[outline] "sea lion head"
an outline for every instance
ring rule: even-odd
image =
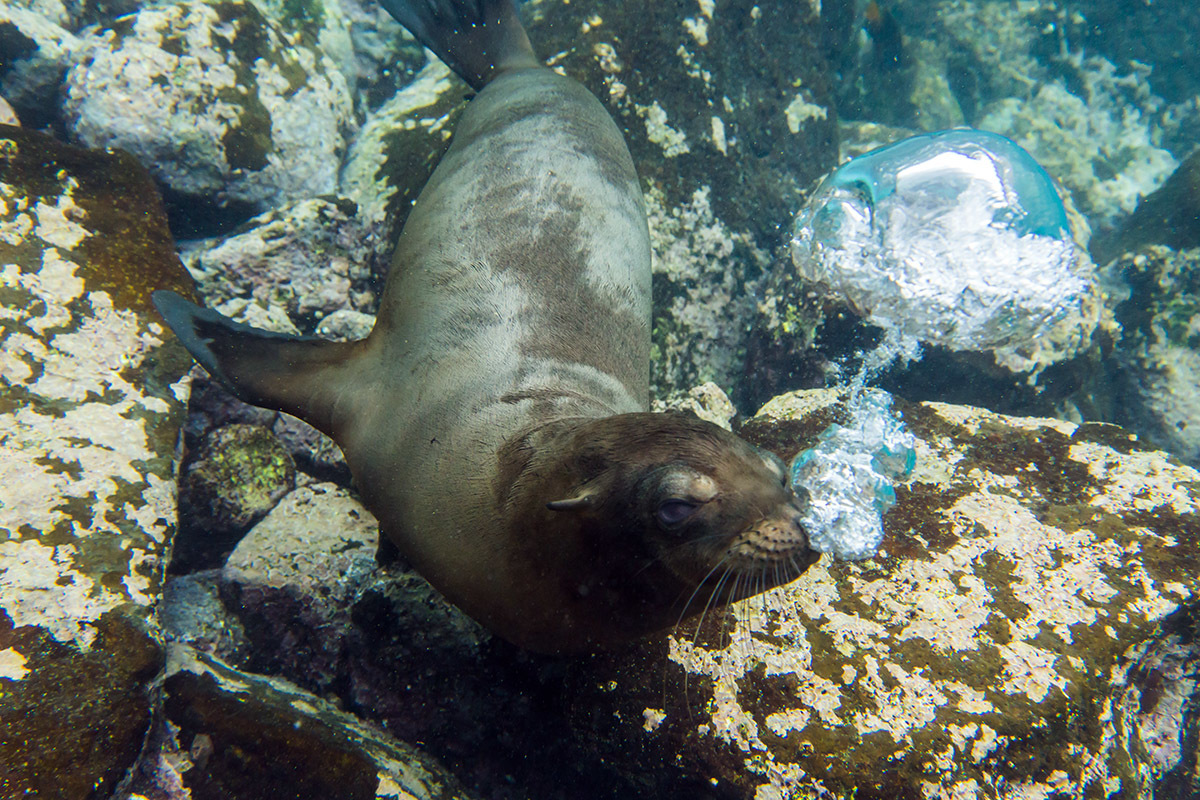
[[[677,623],[681,617],[712,605],[744,598],[795,578],[817,559],[801,521],[808,500],[793,493],[784,464],[774,455],[753,446],[728,431],[686,413],[632,413],[591,421],[577,430],[571,458],[559,474],[567,485],[565,492],[545,505],[552,514],[574,516],[582,541],[604,544],[587,557],[601,587],[614,596],[614,616],[636,608],[647,628]]]

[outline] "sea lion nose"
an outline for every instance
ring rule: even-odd
[[[808,509],[807,492],[804,497],[793,496],[784,508],[784,515],[793,530],[793,536],[800,536],[803,541],[802,546],[808,547],[809,537],[804,521]]]

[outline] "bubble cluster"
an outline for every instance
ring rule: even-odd
[[[969,129],[958,129],[912,137],[852,159],[827,177],[797,217],[792,242],[792,259],[801,276],[844,300],[906,345],[899,350],[913,352],[915,342],[939,344],[954,350],[988,350],[1036,337],[1079,307],[1090,286],[1071,235],[1064,206],[1050,177],[1027,152],[1003,136]]]

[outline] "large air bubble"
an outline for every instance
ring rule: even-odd
[[[796,219],[791,254],[800,275],[842,298],[887,332],[894,354],[912,358],[919,342],[943,345],[953,350],[988,350],[1035,338],[1068,314],[1076,313],[1090,286],[1069,230],[1066,211],[1050,177],[1027,152],[1005,137],[976,130],[958,129],[912,137],[852,159],[826,178]]]

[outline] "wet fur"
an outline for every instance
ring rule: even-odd
[[[545,651],[572,651],[617,644],[674,624],[685,613],[779,582],[755,561],[741,562],[729,548],[764,524],[781,533],[792,577],[810,561],[797,504],[776,464],[736,436],[687,414],[648,414],[651,290],[649,235],[639,182],[623,138],[600,102],[577,83],[536,64],[508,0],[392,2],[387,7],[480,89],[459,121],[452,145],[422,191],[401,233],[375,327],[365,341],[346,346],[260,334],[175,298],[158,296],[164,315],[199,360],[241,396],[315,422],[341,445],[366,505],[402,554],[446,597],[499,634],[522,646]],[[667,530],[655,522],[665,480],[683,475],[717,482],[719,498],[701,505],[685,526]],[[470,28],[457,13],[501,21]],[[754,581],[728,577],[747,568],[757,571]],[[491,54],[482,59],[462,49],[477,46]]]

